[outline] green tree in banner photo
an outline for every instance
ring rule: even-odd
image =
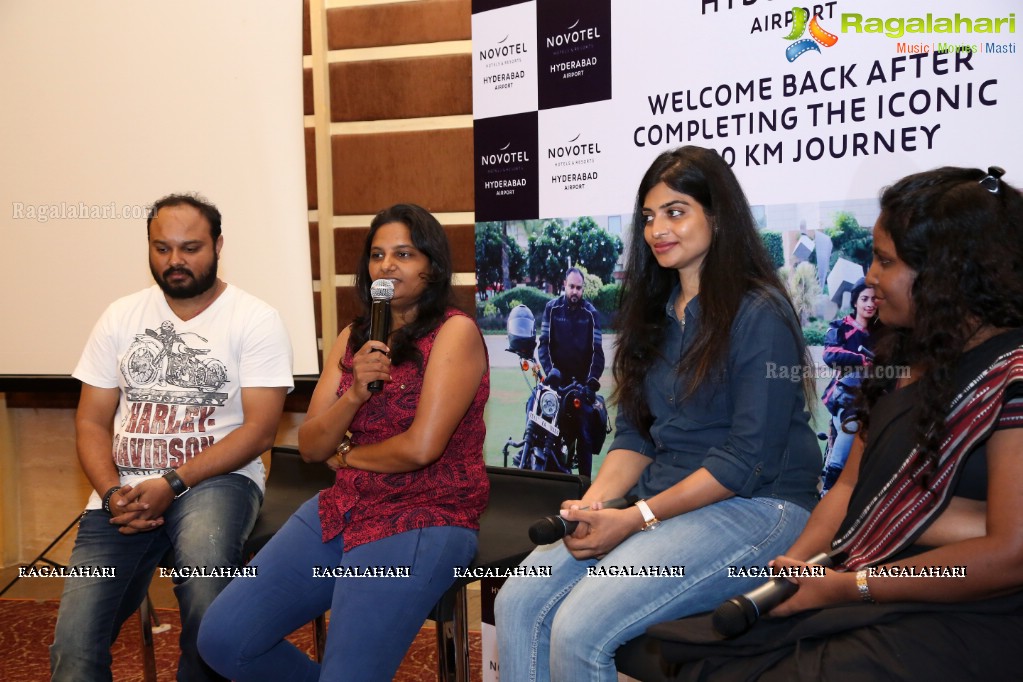
[[[589,273],[600,278],[603,283],[611,283],[616,264],[623,247],[621,239],[605,231],[590,217],[583,216],[571,224],[567,235],[570,247],[575,251],[573,263],[583,263]]]
[[[543,289],[549,286],[556,289],[560,286],[569,265],[583,266],[589,274],[596,276],[604,283],[610,283],[623,246],[620,238],[605,231],[591,217],[583,216],[578,218],[566,228],[560,219],[546,221],[540,231],[529,238],[528,257],[528,270],[533,286]]]
[[[828,235],[832,239],[833,247],[830,266],[833,266],[839,257],[843,257],[866,268],[872,261],[872,230],[861,227],[853,214],[843,211],[838,211],[834,217],[834,227],[825,230]]]
[[[522,248],[507,232],[507,222],[484,222],[476,224],[475,237],[475,247],[477,291],[481,299],[485,299],[491,292],[510,289],[517,282],[521,281],[525,274],[526,253]]]
[[[568,266],[568,259],[574,255],[566,241],[566,231],[561,220],[553,219],[545,222],[539,233],[531,235],[528,242],[528,264],[527,268],[532,286],[545,290],[549,287],[558,287]]]

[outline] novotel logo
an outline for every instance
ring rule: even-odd
[[[547,149],[549,159],[573,157],[601,154],[599,143],[593,143],[595,142],[574,144],[581,136],[576,136],[569,144]]]
[[[479,51],[479,56],[480,60],[487,60],[512,56],[518,54],[524,54],[528,52],[526,43],[514,43],[504,44],[510,36],[506,36],[499,42],[497,47],[488,48]]]
[[[581,20],[576,20],[565,32],[546,37],[546,47],[559,47],[600,38],[599,28],[595,27],[580,29],[576,29]]]
[[[490,165],[507,164],[525,162],[529,162],[528,152],[524,151],[506,151],[510,146],[511,143],[507,143],[498,153],[485,155],[480,156],[481,165],[485,166]]]

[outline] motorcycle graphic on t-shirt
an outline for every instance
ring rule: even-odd
[[[193,332],[177,333],[171,321],[164,321],[158,330],[148,329],[142,334],[137,334],[122,359],[120,369],[129,386],[128,397],[129,401],[142,400],[188,404],[209,404],[222,405],[228,394],[216,392],[228,381],[225,364],[216,358],[205,357],[211,349],[197,346],[195,340],[206,343],[206,339]]]

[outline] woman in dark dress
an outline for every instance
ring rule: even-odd
[[[878,343],[874,375],[863,383],[862,426],[846,466],[834,488],[816,508],[799,540],[773,564],[778,568],[797,566],[820,551],[833,551],[836,566],[821,577],[797,577],[798,592],[770,613],[780,618],[763,619],[748,633],[730,641],[715,635],[706,616],[659,627],[668,659],[689,661],[680,676],[685,679],[842,679],[1018,679],[1018,643],[1023,640],[1023,391],[1023,195],[1000,179],[1002,169],[943,168],[910,176],[884,191],[874,237],[874,261],[865,280],[875,289],[879,317],[888,330]]]

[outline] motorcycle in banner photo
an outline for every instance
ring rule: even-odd
[[[609,420],[604,398],[587,387],[574,382],[562,387],[560,373],[555,369],[545,376],[535,354],[537,344],[534,316],[526,305],[519,305],[509,313],[507,324],[509,346],[506,350],[518,356],[523,377],[530,391],[526,406],[526,426],[521,439],[508,438],[502,449],[505,466],[509,466],[509,457],[511,453],[511,466],[531,470],[570,473],[577,468],[581,474],[589,476],[592,469],[592,455],[599,453],[610,430]]]

